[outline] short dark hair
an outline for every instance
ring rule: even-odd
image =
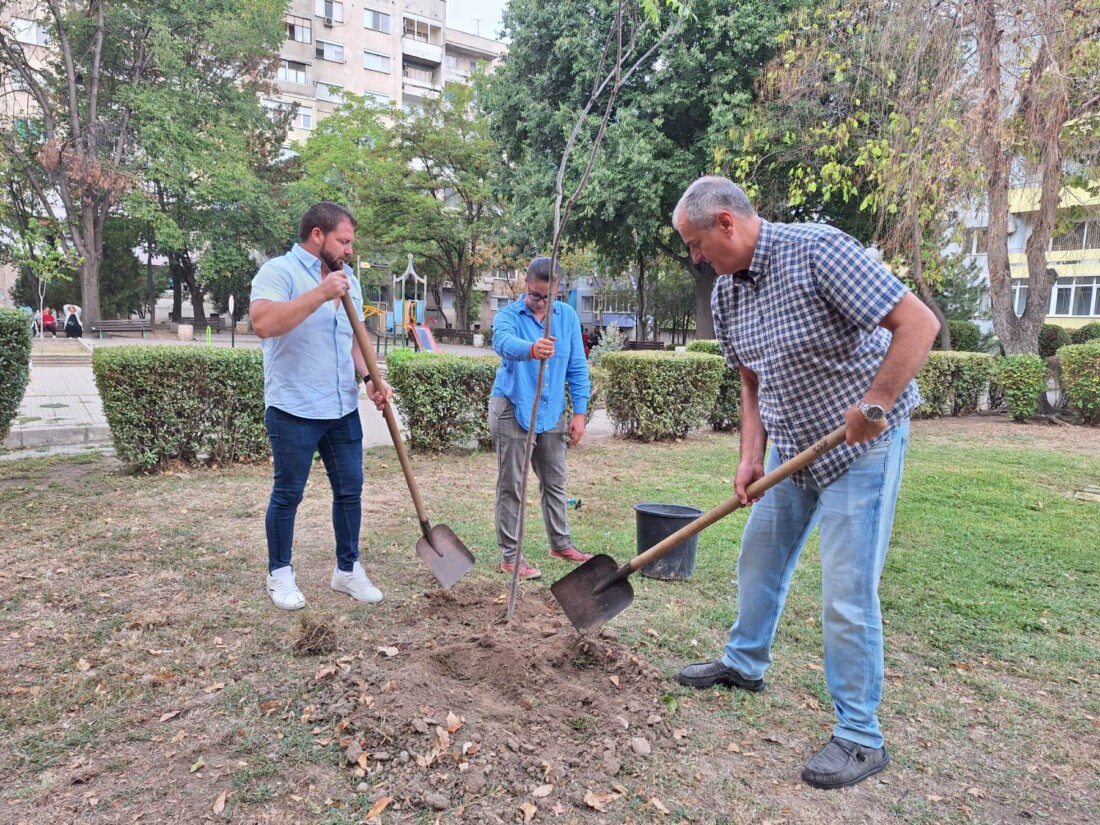
[[[537,256],[528,265],[526,271],[526,275],[528,279],[534,279],[548,283],[550,280],[550,265],[551,259],[546,256]],[[564,275],[564,271],[559,262],[555,262],[555,274],[560,281]]]
[[[300,220],[299,231],[299,239],[304,242],[309,239],[313,229],[317,228],[326,234],[336,229],[339,224],[345,221],[349,222],[355,230],[358,226],[357,222],[348,209],[341,205],[333,202],[320,202],[309,207]]]

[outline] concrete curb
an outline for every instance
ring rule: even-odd
[[[79,445],[88,446],[111,445],[111,435],[109,427],[105,422],[95,424],[50,426],[23,426],[13,430],[2,444],[3,448],[14,450],[46,447]]]

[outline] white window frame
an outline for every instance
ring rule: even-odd
[[[315,0],[314,8],[316,16],[331,20],[335,23],[344,23],[344,3],[340,0]]]
[[[308,18],[287,14],[285,17],[287,28],[287,40],[291,42],[296,42],[308,44],[312,44],[312,21]],[[303,32],[306,38],[296,36]]]
[[[446,68],[456,72],[458,71],[458,59],[457,55],[447,54],[445,57]]]
[[[1048,315],[1052,317],[1100,317],[1100,277],[1093,276],[1059,277],[1051,290],[1050,303],[1048,307]],[[1090,295],[1088,311],[1083,314],[1076,312],[1078,300],[1078,293],[1087,289]],[[1065,311],[1058,311],[1060,297],[1065,299]]]
[[[277,79],[283,82],[303,85],[308,82],[307,70],[308,68],[306,63],[286,58],[280,58],[280,63],[277,73]],[[295,69],[290,69],[291,65],[300,66],[301,70]]]
[[[392,71],[392,60],[390,56],[369,50],[364,50],[363,54],[364,60],[364,69],[389,75]],[[377,67],[368,64],[369,58],[377,58]]]
[[[346,62],[343,44],[327,40],[316,39],[314,52],[316,59],[329,62],[340,63]]]
[[[10,20],[11,30],[14,37],[18,42],[31,45],[47,46],[51,43],[48,29],[36,20],[12,16]]]
[[[364,99],[372,100],[379,105],[389,108],[394,101],[390,95],[384,93],[371,91],[364,91]]]
[[[313,107],[299,104],[294,116],[293,123],[293,127],[298,129],[309,130],[313,129]]]
[[[392,31],[392,16],[388,13],[364,7],[364,27],[369,30],[376,31],[385,34],[390,34]]]
[[[424,43],[435,45],[440,45],[442,38],[442,28],[439,24],[413,17],[403,16],[402,37]]]
[[[316,81],[315,86],[315,99],[319,101],[328,102],[338,105],[342,105],[344,101],[344,86],[337,84],[320,81]]]

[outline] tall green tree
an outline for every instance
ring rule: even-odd
[[[603,258],[649,272],[658,250],[678,261],[694,278],[698,335],[713,335],[709,300],[715,274],[708,266],[695,267],[670,228],[671,212],[682,191],[695,178],[714,169],[714,149],[752,102],[754,81],[796,1],[734,3],[727,0],[700,0],[691,4],[692,15],[669,41],[663,44],[652,63],[624,84],[606,128],[605,144],[592,172],[592,182],[579,201],[567,238],[574,245],[592,244]],[[577,112],[589,97],[616,6],[611,0],[571,0],[550,4],[529,0],[512,0],[504,13],[503,31],[511,40],[510,49],[495,72],[486,79],[485,105],[491,114],[492,133],[503,151],[503,184],[523,230],[520,242],[543,247],[549,238],[555,172]],[[640,51],[660,35],[657,27],[643,34]],[[594,127],[578,142],[578,149],[593,138]]]

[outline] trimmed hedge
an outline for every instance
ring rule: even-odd
[[[606,403],[609,416],[620,434],[643,441],[682,438],[692,429],[701,425],[714,408],[725,367],[723,359],[709,354],[693,352],[625,351],[605,354],[600,363],[608,372]]]
[[[707,421],[713,431],[731,431],[739,427],[741,407],[741,384],[739,371],[727,366],[719,387],[714,409],[708,414]],[[722,357],[721,349],[718,340],[695,340],[687,345],[687,351],[705,353]]]
[[[1035,355],[1013,355],[998,360],[994,375],[994,381],[998,384],[1010,414],[1017,420],[1022,420],[1034,414],[1038,408],[1040,395],[1046,388],[1047,364],[1043,357]]]
[[[408,443],[410,450],[424,452],[438,452],[467,444],[475,439],[481,449],[487,449],[491,444],[488,422],[488,402],[500,359],[496,356],[470,357],[438,353],[417,353],[410,349],[398,349],[387,354],[387,380],[394,388],[395,402],[402,415],[409,434]]]
[[[1055,355],[1060,348],[1071,343],[1070,332],[1063,327],[1052,324],[1043,324],[1038,339],[1038,349],[1040,357],[1047,358]]]
[[[981,352],[981,331],[977,325],[968,321],[948,320],[948,327],[953,350],[961,352]],[[934,351],[941,349],[938,335],[933,346]]]
[[[94,376],[119,459],[144,472],[164,469],[173,459],[196,465],[201,458],[220,463],[259,461],[271,454],[264,421],[263,365],[260,350],[199,347],[127,346],[96,349],[93,354]]]
[[[915,380],[925,402],[912,413],[914,418],[933,418],[948,412],[952,415],[968,414],[977,410],[983,396],[988,392],[996,362],[993,356],[984,353],[955,351],[931,351]]]
[[[1066,346],[1057,351],[1062,369],[1062,386],[1068,404],[1082,422],[1091,426],[1100,425],[1100,340],[1093,340],[1086,343]]]
[[[1083,344],[1093,340],[1100,339],[1100,322],[1090,322],[1075,330],[1071,334],[1071,340],[1072,344]]]
[[[21,310],[0,308],[0,441],[7,437],[24,395],[29,379],[29,367],[32,338],[30,326],[31,318]]]

